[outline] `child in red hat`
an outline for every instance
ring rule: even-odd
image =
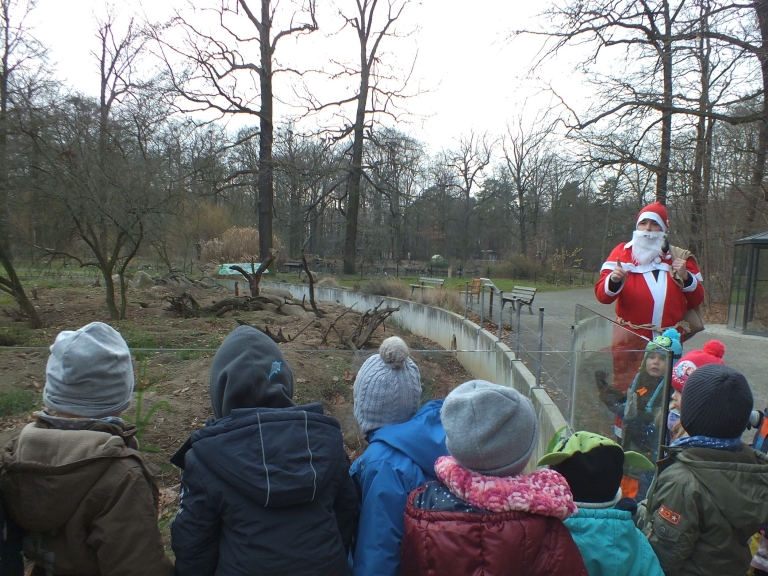
[[[671,382],[673,389],[667,422],[668,436],[668,444],[687,435],[680,423],[680,408],[683,388],[688,378],[697,368],[709,364],[717,364],[724,365],[723,357],[726,350],[724,344],[716,339],[706,342],[702,350],[694,350],[684,355],[674,367]]]

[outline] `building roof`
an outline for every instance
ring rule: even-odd
[[[765,232],[753,235],[734,241],[734,244],[738,245],[743,244],[768,244],[768,232]]]

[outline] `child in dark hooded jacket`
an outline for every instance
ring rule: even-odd
[[[358,496],[349,474],[349,465],[338,421],[324,414],[319,402],[296,407],[293,401],[293,375],[281,351],[271,339],[252,327],[240,326],[225,339],[212,362],[210,381],[211,401],[215,419],[193,434],[171,461],[184,469],[179,511],[171,526],[172,547],[176,556],[176,576],[268,574],[302,576],[347,575],[347,555],[358,521]]]

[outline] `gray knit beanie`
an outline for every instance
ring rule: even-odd
[[[450,453],[460,465],[475,472],[493,476],[512,476],[520,473],[530,460],[537,439],[538,429],[537,417],[530,400],[512,388],[480,380],[472,380],[457,387],[446,397],[441,413],[441,418],[446,434],[446,445]]]
[[[89,417],[101,417],[119,413],[129,406],[134,385],[134,374],[130,351],[125,341],[117,331],[108,325],[100,322],[93,322],[76,331],[64,331],[59,334],[51,347],[46,369],[46,381],[42,399],[47,408],[76,416]]]
[[[747,427],[753,406],[753,396],[746,378],[739,372],[727,366],[718,364],[708,364],[695,369],[688,378],[683,389],[680,409],[681,425],[690,436],[706,436],[718,438],[733,438],[740,437]]]
[[[410,358],[408,346],[401,338],[394,336],[384,340],[380,346],[379,353],[368,358],[357,373],[353,391],[354,399],[354,414],[363,434],[388,425],[403,423],[409,420],[418,410],[421,396],[420,372],[417,366]]]

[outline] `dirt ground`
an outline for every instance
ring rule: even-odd
[[[130,289],[127,320],[116,322],[108,320],[102,287],[75,286],[67,288],[38,289],[36,303],[47,328],[32,331],[14,315],[11,304],[0,305],[0,335],[0,346],[14,346],[0,349],[0,401],[22,394],[22,403],[15,409],[4,404],[0,419],[0,444],[4,444],[18,434],[40,406],[49,346],[61,330],[73,330],[95,320],[108,322],[121,332],[134,353],[137,389],[141,389],[141,410],[137,415],[138,393],[124,415],[139,425],[142,446],[148,459],[159,467],[158,480],[161,491],[161,525],[167,543],[169,521],[175,515],[180,471],[169,464],[168,459],[194,430],[203,426],[212,415],[208,389],[209,370],[216,349],[226,335],[242,321],[262,329],[266,326],[275,334],[280,328],[286,337],[296,339],[280,345],[294,374],[296,403],[319,401],[340,423],[350,457],[354,459],[366,447],[352,414],[352,388],[357,371],[367,356],[375,352],[383,339],[391,335],[400,335],[406,340],[421,371],[424,401],[444,396],[457,385],[471,378],[452,355],[441,351],[434,343],[409,334],[400,334],[390,326],[379,327],[364,350],[354,352],[340,342],[340,336],[349,335],[360,319],[360,315],[334,303],[318,303],[326,317],[318,318],[288,299],[290,294],[264,290],[268,296],[287,300],[286,306],[254,312],[231,312],[219,318],[211,317],[183,319],[169,312],[166,297],[187,291],[203,306],[232,295],[221,289],[155,287],[147,290]]]

